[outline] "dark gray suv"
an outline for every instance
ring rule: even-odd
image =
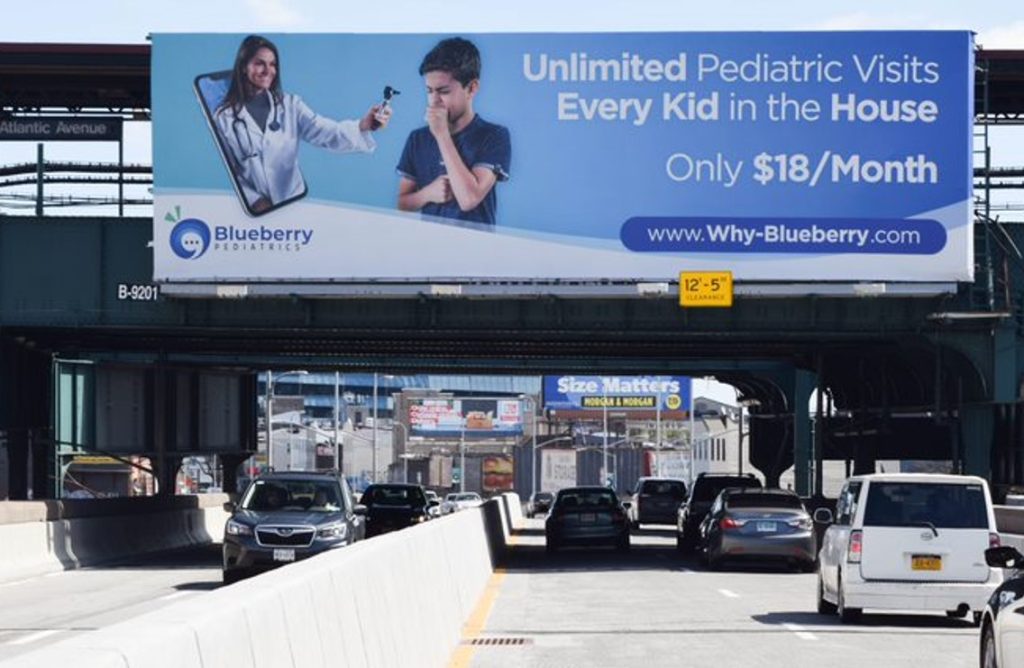
[[[224,508],[232,513],[225,526],[223,545],[223,582],[229,584],[244,576],[309,557],[322,552],[344,546],[364,538],[366,507],[355,504],[347,483],[335,474],[308,472],[272,472],[264,475],[250,483],[238,504],[227,503]]]

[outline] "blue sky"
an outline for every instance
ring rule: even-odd
[[[477,0],[392,0],[380,3],[319,0],[191,0],[138,2],[134,0],[93,0],[74,4],[66,0],[38,0],[17,3],[17,10],[4,12],[0,41],[142,42],[149,32],[239,32],[243,31],[360,32],[545,31],[676,30],[793,30],[880,29],[972,29],[979,33],[986,48],[1003,48],[1024,44],[1024,4],[1007,0],[863,1],[855,2],[728,0],[712,3],[681,0],[516,0],[500,3]]]

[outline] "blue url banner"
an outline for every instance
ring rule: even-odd
[[[696,217],[637,217],[627,220],[621,231],[621,242],[631,250],[639,252],[732,252],[917,254],[937,254],[946,244],[946,229],[935,220],[833,218],[828,219],[748,218],[740,219]]]

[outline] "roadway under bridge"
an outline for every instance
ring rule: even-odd
[[[169,482],[184,456],[215,453],[229,466],[256,451],[256,370],[289,368],[507,374],[578,373],[651,373],[712,376],[737,387],[742,398],[752,400],[751,459],[771,483],[792,465],[800,494],[821,492],[822,459],[851,459],[855,471],[873,470],[875,459],[951,460],[957,469],[990,477],[997,492],[1024,481],[1024,414],[1021,409],[1024,338],[1022,235],[1018,228],[979,214],[975,228],[976,283],[942,285],[740,284],[732,309],[681,310],[672,294],[640,294],[636,285],[606,283],[509,289],[508,285],[478,285],[457,296],[433,293],[428,285],[397,292],[373,289],[329,297],[301,284],[239,291],[168,292],[152,300],[133,300],[130,288],[152,283],[151,218],[0,217],[0,442],[7,457],[9,498],[44,497],[55,493],[56,448],[69,445],[90,452],[149,456],[162,482]],[[0,113],[98,109],[133,116],[148,113],[148,47],[120,50],[94,46],[89,57],[57,45],[0,45],[0,73],[11,86],[0,90]],[[982,51],[978,56],[977,117],[982,124],[1019,123],[1023,109],[1024,53]],[[815,412],[807,404],[816,388],[823,402]],[[975,174],[990,187],[993,174],[986,168]],[[90,99],[88,90],[104,91],[108,98]],[[82,86],[88,80],[124,86]]]

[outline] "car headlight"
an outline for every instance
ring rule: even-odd
[[[225,531],[227,535],[253,535],[253,529],[251,526],[229,519],[226,524]]]
[[[317,530],[317,539],[332,540],[344,539],[347,535],[347,531],[348,527],[346,523],[342,522],[336,522],[322,527]]]

